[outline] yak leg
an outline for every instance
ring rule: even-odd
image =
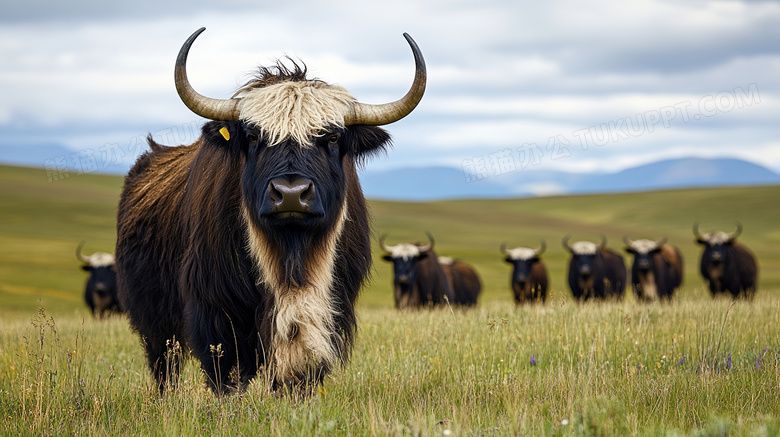
[[[257,331],[247,332],[227,315],[218,309],[212,310],[203,309],[195,305],[190,305],[187,309],[187,331],[192,339],[192,348],[193,354],[200,362],[202,371],[206,374],[206,378],[209,386],[214,393],[220,395],[242,390],[246,387],[250,379],[256,375],[258,358],[255,345],[257,341]]]

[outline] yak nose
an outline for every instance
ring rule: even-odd
[[[649,269],[649,262],[645,260],[641,260],[643,261],[639,261],[638,266],[640,269],[645,270]]]
[[[398,278],[398,282],[404,284],[408,283],[410,278],[409,277],[408,275],[399,275]]]
[[[583,277],[588,277],[591,275],[591,271],[590,267],[582,267],[580,270],[580,275]]]
[[[297,176],[287,176],[274,179],[270,181],[268,189],[268,194],[273,204],[273,210],[278,213],[287,212],[296,212],[305,213],[309,212],[310,207],[316,196],[315,188],[313,182],[309,179]]]

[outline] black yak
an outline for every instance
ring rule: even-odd
[[[84,263],[81,268],[90,274],[85,287],[84,298],[86,303],[90,308],[93,316],[100,318],[115,313],[121,313],[122,309],[118,299],[114,255],[103,252],[96,252],[91,255],[87,256],[81,253],[84,243],[83,241],[77,246],[76,253],[77,258]]]
[[[393,285],[395,306],[400,309],[415,308],[453,303],[454,293],[452,287],[433,249],[435,242],[429,233],[430,244],[404,243],[393,246],[389,246],[384,243],[385,235],[380,240],[380,246],[386,253],[382,258],[393,264]]]
[[[744,297],[750,299],[754,297],[757,287],[758,266],[755,257],[746,246],[736,241],[742,230],[741,224],[737,222],[737,228],[733,233],[719,232],[709,232],[702,234],[698,232],[698,224],[694,224],[693,231],[697,243],[704,246],[700,263],[700,273],[707,283],[713,297],[722,294],[730,294],[733,298]]]
[[[379,126],[397,121],[412,112],[424,94],[426,73],[423,56],[412,38],[404,34],[413,52],[417,69],[410,91],[398,101],[377,105],[362,104],[340,87],[306,77],[306,67],[291,60],[263,69],[231,98],[222,100],[202,96],[189,85],[186,72],[187,54],[202,28],[187,38],[176,59],[175,82],[180,99],[195,113],[209,119],[195,144],[167,148],[149,139],[151,151],[141,156],[126,177],[118,209],[116,257],[120,299],[134,328],[144,339],[148,364],[162,391],[177,374],[178,359],[167,360],[169,340],[177,340],[199,360],[210,387],[217,393],[242,388],[261,371],[273,389],[290,389],[293,393],[310,394],[330,370],[347,362],[356,332],[355,302],[371,264],[369,216],[355,167],[389,145],[390,135]]]
[[[639,301],[671,300],[675,291],[682,284],[683,276],[683,260],[682,255],[678,248],[667,244],[665,238],[659,241],[643,239],[633,241],[625,237],[626,252],[634,256],[631,271],[631,280],[635,296]]]
[[[511,249],[506,249],[506,244],[502,244],[501,251],[505,256],[505,261],[513,266],[510,283],[514,298],[515,304],[532,303],[540,301],[544,303],[547,297],[548,285],[549,279],[546,267],[540,257],[544,252],[546,248],[546,244],[543,240],[538,250],[530,247],[518,247]]]
[[[606,247],[606,238],[602,237],[601,245],[586,241],[580,241],[572,244],[568,243],[569,238],[568,234],[563,240],[563,245],[572,255],[569,265],[568,276],[568,283],[575,299],[585,301],[592,298],[599,299],[613,298],[622,299],[626,284],[626,269],[622,256]]]

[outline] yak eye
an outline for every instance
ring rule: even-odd
[[[248,132],[247,138],[249,143],[253,144],[257,142],[259,138],[256,132],[251,132],[249,134]]]
[[[337,144],[340,138],[340,136],[341,135],[333,133],[335,134],[330,134],[328,137],[328,141],[329,145],[333,145]]]

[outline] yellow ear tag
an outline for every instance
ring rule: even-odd
[[[219,131],[227,142],[228,141],[230,140],[230,135],[229,131],[226,127],[222,127]]]

